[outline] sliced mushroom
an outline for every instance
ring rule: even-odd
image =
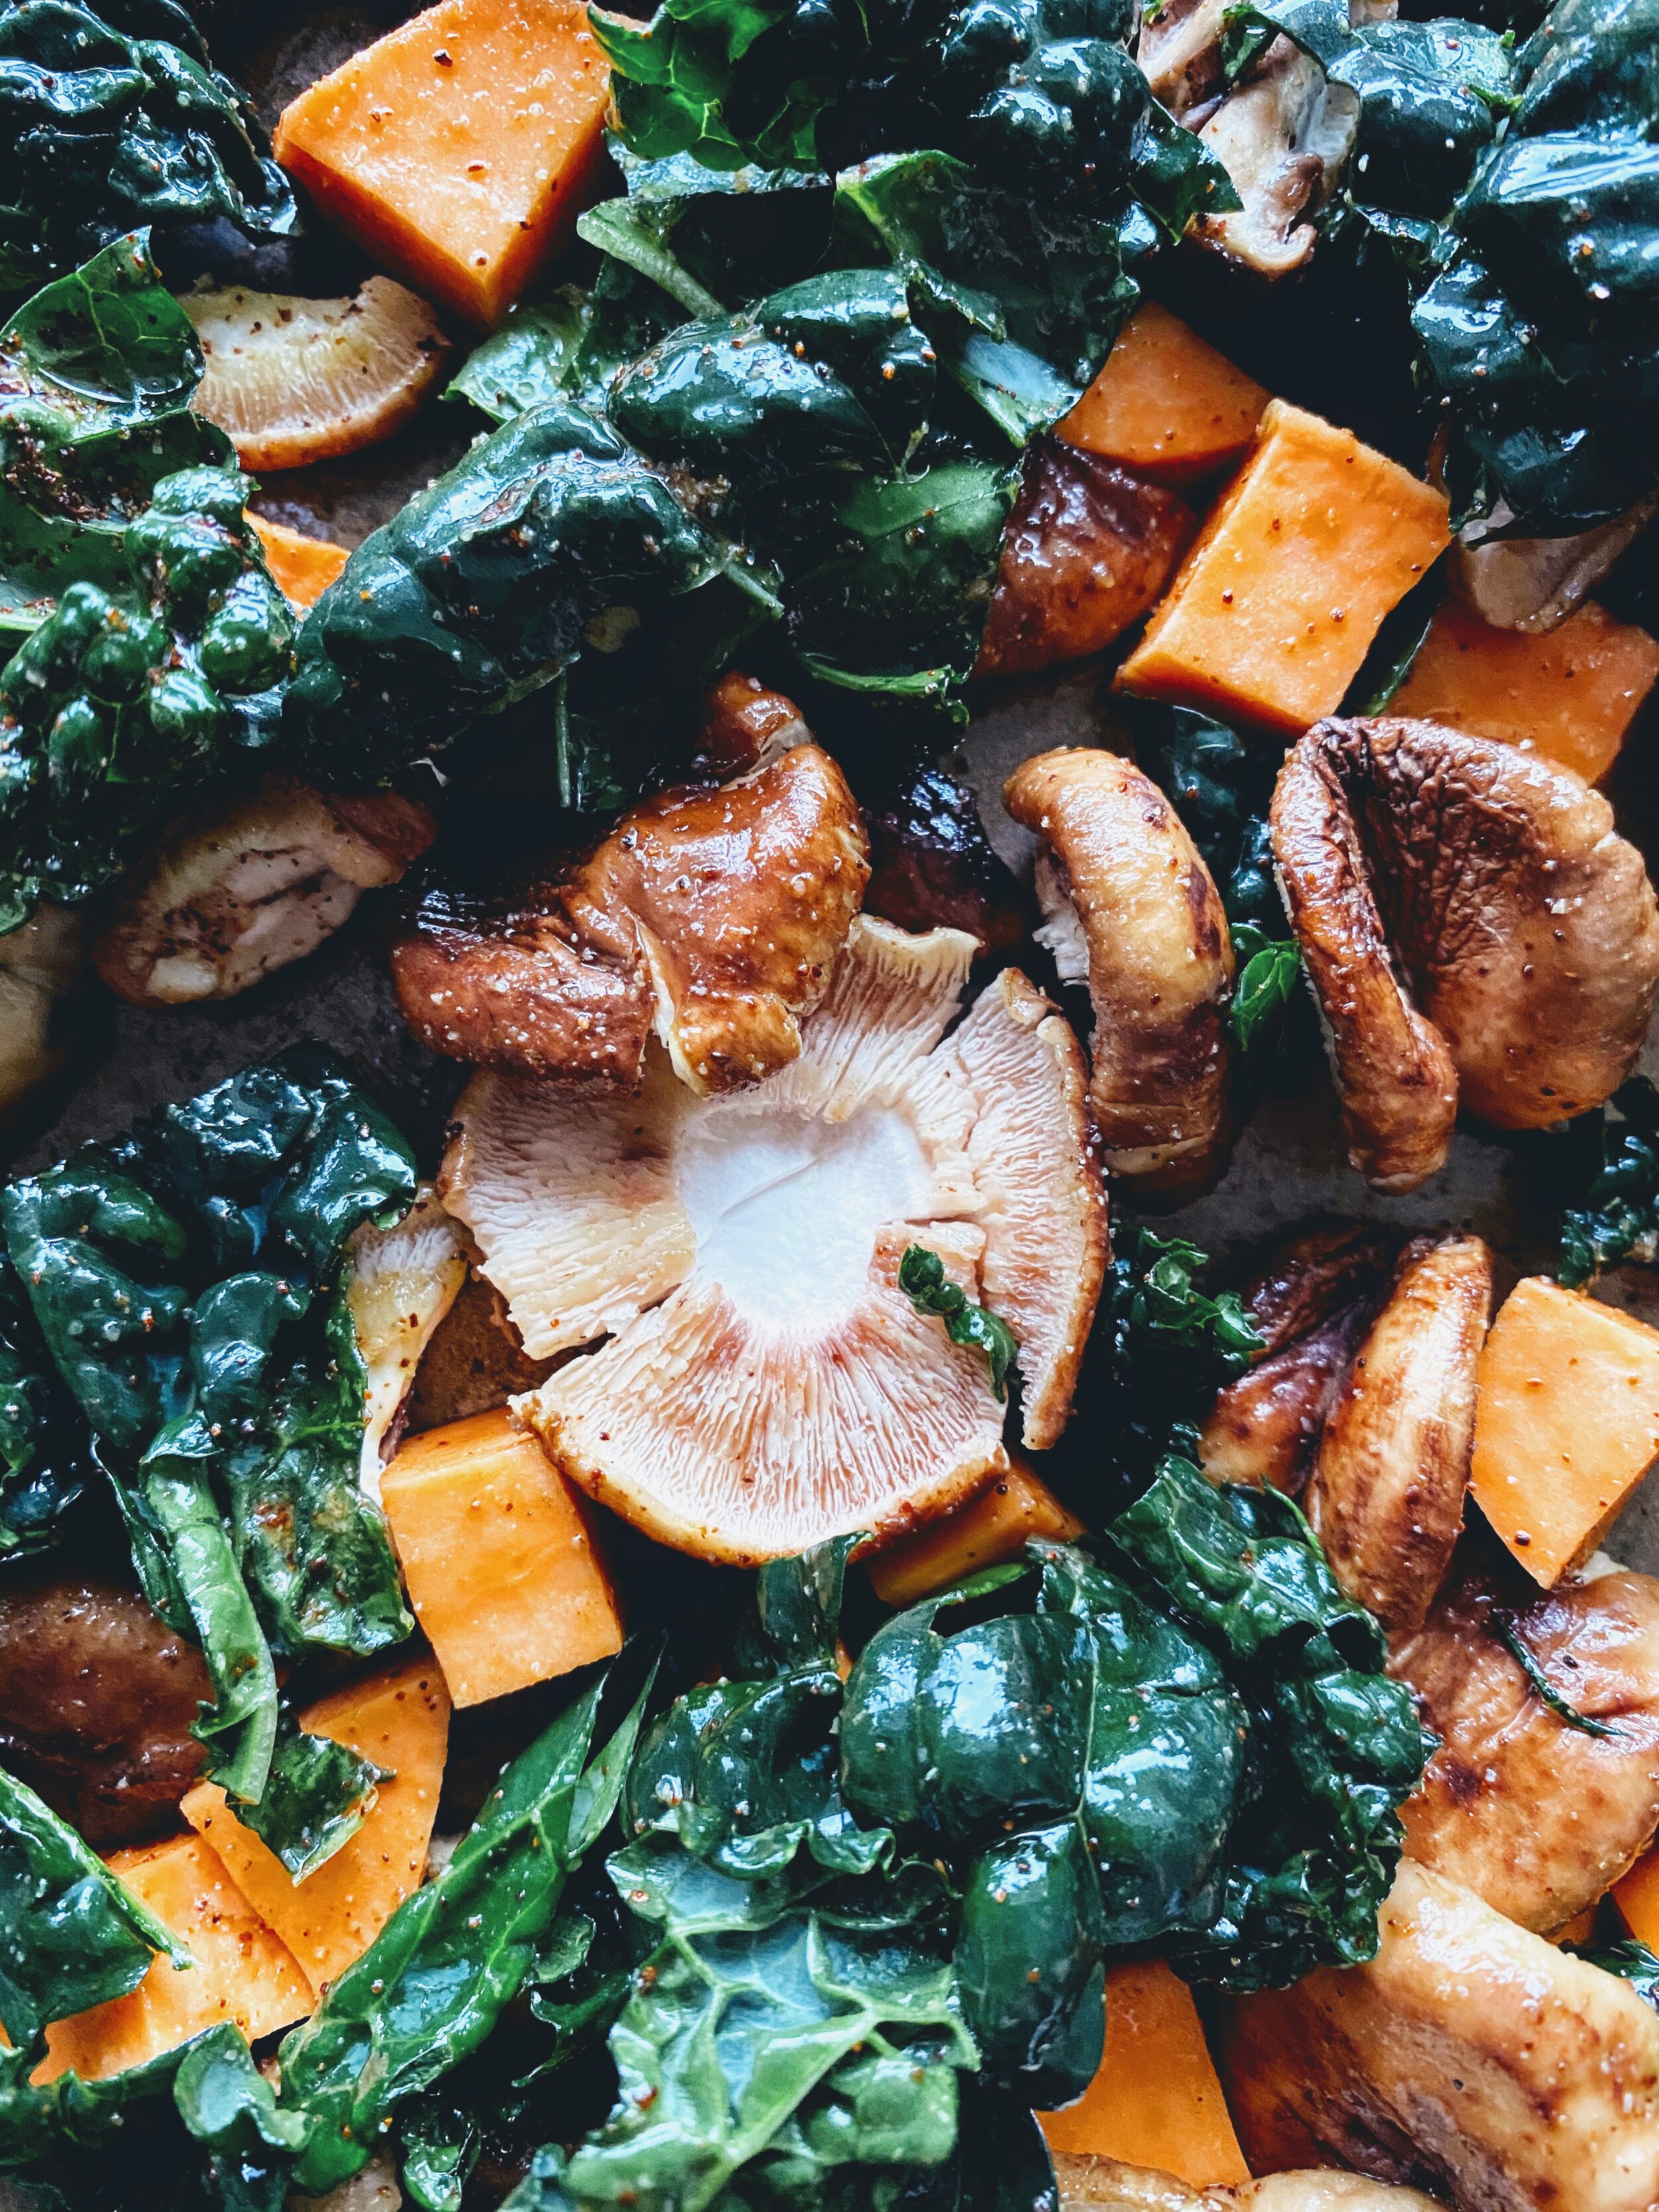
[[[1227,924],[1212,878],[1177,814],[1156,786],[1130,763],[1101,750],[1061,749],[1026,760],[1006,781],[1003,799],[1011,816],[1044,840],[1036,883],[1048,923],[1040,935],[1054,952],[1062,981],[1087,981],[1095,1013],[1090,1101],[1110,1171],[1161,1197],[1191,1194],[1212,1181],[1224,1163],[1228,1138],[1229,1058],[1224,1012],[1235,973]]]
[[[1131,2166],[1103,2155],[1055,2154],[1054,2162],[1061,2212],[1437,2212],[1434,2201],[1416,2191],[1376,2182],[1363,2176],[1327,2168],[1273,2173],[1239,2185],[1194,2188],[1164,2172]]]
[[[1317,236],[1310,218],[1328,199],[1353,149],[1358,116],[1358,96],[1347,87],[1331,83],[1318,63],[1283,35],[1274,40],[1251,74],[1204,123],[1198,134],[1227,173],[1243,205],[1238,211],[1200,216],[1196,228],[1200,241],[1263,276],[1281,277],[1307,263]]]
[[[1359,1344],[1370,1324],[1388,1273],[1384,1241],[1353,1227],[1299,1238],[1277,1256],[1268,1272],[1243,1294],[1242,1303],[1269,1349],[1257,1364],[1221,1391],[1199,1438],[1200,1462],[1212,1481],[1268,1486],[1296,1497],[1301,1494],[1328,1415]]]
[[[65,1574],[50,1565],[11,1570],[0,1587],[0,1761],[32,1786],[100,1850],[145,1840],[176,1823],[178,1802],[200,1777],[206,1754],[191,1728],[213,1692],[201,1655],[193,1644],[163,1625],[135,1589],[94,1573]]]
[[[30,920],[0,939],[0,1123],[11,1116],[63,1067],[67,1043],[61,1016],[64,1005],[80,984],[87,966],[87,930],[84,916],[76,910],[42,903]]]
[[[135,1005],[176,1005],[230,998],[313,951],[349,918],[363,890],[394,883],[435,836],[435,823],[424,806],[391,793],[350,797],[321,793],[290,778],[272,776],[251,797],[215,802],[186,818],[154,856],[128,876],[116,900],[112,921],[94,945],[94,964],[108,987]]]
[[[1395,1643],[1389,1670],[1417,1692],[1425,1721],[1442,1740],[1418,1791],[1403,1808],[1409,1850],[1418,1860],[1470,1888],[1505,1917],[1545,1934],[1561,1927],[1602,1895],[1647,1847],[1659,1823],[1659,1581],[1620,1569],[1540,1593],[1531,1586],[1506,1591],[1473,1562],[1442,1594],[1420,1630]],[[1522,1645],[1565,1705],[1607,1734],[1591,1734],[1553,1711],[1532,1685],[1510,1643]]]
[[[1197,516],[1176,494],[1139,480],[1111,462],[1056,439],[1043,439],[1029,448],[1021,491],[1005,529],[999,573],[975,672],[981,677],[1030,672],[1102,651],[1158,603],[1197,528]]]
[[[1631,1071],[1646,1034],[1659,977],[1659,911],[1638,851],[1613,832],[1611,808],[1576,775],[1509,744],[1418,720],[1322,721],[1295,744],[1280,774],[1271,809],[1273,847],[1294,927],[1329,1028],[1351,1158],[1379,1189],[1412,1189],[1443,1163],[1458,1103],[1501,1128],[1541,1127],[1601,1104]]]
[[[1631,1985],[1503,1918],[1468,1889],[1405,1859],[1381,1916],[1381,1947],[1371,1963],[1343,1970],[1322,1968],[1291,1989],[1245,1997],[1231,2006],[1220,2051],[1224,2083],[1247,2160],[1257,2170],[1309,2162],[1310,2150],[1381,2179],[1420,2185],[1465,2212],[1650,2212],[1659,2197],[1659,2017]]]
[[[182,300],[202,347],[206,371],[192,405],[229,434],[243,466],[258,471],[289,469],[349,453],[386,438],[411,416],[442,371],[449,349],[441,325],[425,301],[387,276],[374,276],[352,299],[319,300],[253,292],[240,287],[187,295]]]
[[[1547,632],[1565,620],[1613,567],[1659,510],[1659,494],[1652,494],[1621,515],[1589,531],[1567,537],[1518,538],[1488,536],[1482,526],[1467,526],[1450,553],[1451,571],[1456,592],[1486,623],[1497,628],[1536,633]]]
[[[743,1088],[787,1065],[800,1051],[799,1018],[817,1003],[860,901],[869,867],[858,808],[837,766],[810,743],[717,790],[672,789],[635,808],[586,856],[521,899],[480,908],[441,892],[427,898],[391,957],[394,985],[410,1030],[433,1049],[481,1065],[553,1078],[574,1088],[630,1093],[640,1085],[647,1038],[654,1028],[682,1081],[701,1095]]]
[[[1137,58],[1155,97],[1176,118],[1184,122],[1224,91],[1225,80],[1221,46],[1225,0],[1164,0],[1164,5],[1142,9]]]
[[[1408,1246],[1387,1304],[1361,1344],[1326,1422],[1307,1498],[1307,1514],[1341,1587],[1394,1630],[1420,1626],[1444,1576],[1461,1528],[1474,1436],[1477,1362],[1490,1317],[1492,1255],[1480,1237],[1462,1237]]]
[[[706,694],[693,748],[690,769],[692,775],[723,782],[765,765],[794,746],[811,742],[811,734],[793,700],[764,686],[759,679],[733,670],[721,678]]]
[[[962,929],[976,937],[984,953],[1007,953],[1029,935],[1039,919],[1035,899],[992,849],[972,793],[954,777],[925,766],[908,775],[866,813],[873,872],[864,896],[863,910],[916,933],[938,927]]]
[[[699,1100],[653,1051],[637,1102],[582,1101],[559,1086],[484,1074],[464,1094],[441,1188],[467,1227],[532,1358],[611,1338],[514,1404],[568,1476],[659,1539],[718,1560],[751,1564],[854,1528],[892,1536],[969,1494],[1007,1463],[987,1364],[896,1288],[897,1265],[908,1244],[930,1245],[969,1297],[989,1299],[1018,1334],[1028,1442],[1059,1433],[1104,1263],[1104,1204],[1084,1108],[1081,1060],[1068,1029],[1022,976],[1006,971],[943,1045],[975,945],[952,930],[915,937],[860,916],[822,1004],[805,1023],[802,1056],[755,1091]]]
[[[403,1221],[384,1230],[365,1223],[355,1234],[348,1249],[344,1281],[348,1304],[366,1375],[365,1430],[361,1465],[362,1485],[378,1499],[382,1464],[396,1438],[398,1418],[413,1386],[420,1358],[467,1279],[464,1234],[429,1185],[422,1185]]]

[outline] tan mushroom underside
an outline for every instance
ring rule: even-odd
[[[1330,2168],[1274,2172],[1240,2185],[1193,2188],[1165,2172],[1131,2166],[1107,2156],[1060,2154],[1054,2160],[1061,2212],[1442,2212],[1433,2200],[1411,2189],[1381,2184],[1360,2175]]]
[[[711,1558],[750,1564],[854,1528],[892,1536],[963,1498],[1006,1463],[988,1365],[897,1290],[896,1268],[907,1244],[929,1244],[972,1298],[988,1298],[1020,1336],[1028,1441],[1058,1436],[1105,1264],[1105,1202],[1084,1115],[1081,1058],[1067,1028],[1021,975],[1000,975],[945,1042],[975,943],[959,931],[915,935],[860,917],[793,1063],[752,1092],[702,1102],[674,1080],[657,1051],[639,1100],[593,1105],[515,1077],[482,1075],[463,1097],[441,1185],[533,1357],[606,1340],[514,1404],[572,1480],[660,1539]]]

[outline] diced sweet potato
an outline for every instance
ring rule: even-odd
[[[1389,713],[1431,720],[1472,733],[1532,746],[1544,757],[1595,783],[1610,769],[1631,722],[1659,676],[1659,641],[1638,626],[1618,623],[1597,604],[1589,601],[1548,633],[1535,634],[1491,627],[1460,602],[1449,601],[1439,611]]]
[[[868,1577],[878,1595],[890,1607],[905,1607],[981,1570],[1017,1557],[1028,1539],[1048,1538],[1064,1542],[1082,1533],[1083,1527],[1018,1455],[1012,1455],[1010,1469],[964,1505],[869,1559]]]
[[[1498,1314],[1480,1354],[1470,1491],[1496,1533],[1534,1578],[1547,1589],[1594,1548],[1659,1451],[1659,1330],[1543,1277],[1519,1282]]]
[[[1097,378],[1059,428],[1059,434],[1071,443],[1165,485],[1181,489],[1234,465],[1249,447],[1270,395],[1167,309],[1151,301],[1140,307],[1121,331]]]
[[[246,519],[261,544],[271,576],[290,602],[300,610],[309,610],[343,570],[349,556],[348,548],[325,540],[315,538],[250,513]]]
[[[107,1861],[113,1871],[186,1946],[198,1964],[182,1972],[158,1955],[143,1981],[129,1994],[55,2024],[47,2032],[47,2054],[33,2076],[43,2081],[72,2068],[82,2079],[102,2079],[154,2058],[221,2022],[234,2022],[251,2041],[289,2025],[312,2010],[312,1991],[282,1940],[265,1925],[213,1853],[196,1836],[177,1836],[145,1849],[117,1852]]]
[[[612,1655],[621,1648],[623,1629],[611,1583],[578,1493],[549,1461],[534,1437],[514,1427],[504,1408],[425,1432],[404,1443],[383,1476],[382,1499],[415,1611],[436,1653],[456,1706],[471,1706]]]
[[[1659,1850],[1650,1850],[1614,1886],[1611,1893],[1613,1902],[1629,1935],[1651,1949],[1659,1949]]]
[[[1042,441],[1028,453],[1022,489],[1005,531],[998,579],[975,673],[979,676],[1029,672],[1102,651],[1157,603],[1197,526],[1196,516],[1175,494],[1058,441]]]
[[[185,1797],[181,1808],[258,1912],[291,1951],[316,1996],[366,1948],[422,1878],[445,1766],[450,1705],[438,1668],[428,1658],[348,1686],[318,1702],[298,1716],[302,1730],[339,1741],[392,1774],[357,1832],[297,1886],[278,1858],[234,1816],[221,1788],[204,1783]]]
[[[595,191],[603,159],[602,129],[608,94],[608,68],[578,0],[444,0],[399,27],[300,95],[283,112],[276,132],[276,155],[327,212],[384,264],[428,295],[485,327],[498,321],[544,264],[570,243],[576,216]]]
[[[1101,2067],[1084,2097],[1064,2111],[1039,2115],[1050,2149],[1069,2154],[1094,2154],[1170,2173],[1198,2188],[1247,2181],[1250,2176],[1232,2125],[1190,1991],[1160,1960],[1116,1966],[1107,1976],[1107,2039]]]
[[[1449,544],[1448,503],[1442,495],[1346,431],[1276,398],[1265,410],[1250,457],[1210,517],[1118,680],[1127,689],[1294,736],[1338,707],[1386,616]]]

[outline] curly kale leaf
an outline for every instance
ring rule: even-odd
[[[44,1547],[56,1541],[66,1517],[80,1499],[93,1473],[89,1437],[83,1417],[58,1376],[25,1292],[10,1262],[0,1253],[0,1558]]]
[[[919,1312],[942,1319],[951,1343],[984,1352],[989,1366],[992,1390],[1000,1401],[1006,1401],[1008,1372],[1018,1355],[1018,1340],[1011,1328],[985,1307],[969,1300],[959,1286],[947,1280],[939,1255],[926,1247],[912,1245],[902,1255],[898,1285]]]
[[[123,532],[130,588],[118,596],[89,581],[75,582],[0,673],[0,928],[17,927],[43,894],[64,905],[84,902],[113,879],[135,844],[173,805],[179,786],[212,774],[230,753],[267,743],[292,661],[293,618],[243,514],[247,483],[235,471],[199,468],[169,475],[154,487],[152,505]]]
[[[304,622],[287,709],[289,732],[318,774],[340,780],[385,781],[423,752],[452,744],[475,720],[550,683],[578,659],[592,619],[619,605],[636,610],[648,629],[678,596],[708,589],[698,614],[713,671],[742,626],[769,613],[773,604],[728,546],[693,518],[668,484],[592,415],[575,406],[518,416],[473,448],[459,464],[364,543]],[[702,663],[692,655],[682,678],[695,685]]]
[[[380,1784],[394,1778],[393,1773],[358,1755],[347,1743],[301,1731],[283,1711],[264,1789],[258,1803],[243,1808],[239,1817],[282,1863],[296,1884],[305,1880],[347,1842],[374,1806]]]
[[[1188,1978],[1238,1990],[1289,1984],[1321,1963],[1356,1964],[1376,1954],[1378,1910],[1392,1881],[1404,1834],[1396,1808],[1415,1788],[1435,1741],[1419,1726],[1409,1691],[1385,1675],[1386,1641],[1374,1618],[1341,1593],[1294,1503],[1270,1491],[1217,1490],[1186,1460],[1169,1458],[1148,1492],[1110,1526],[1110,1540],[1220,1658],[1251,1711],[1246,1767],[1220,1912],[1170,1948],[1170,1962]]]
[[[298,227],[295,204],[285,176],[271,160],[248,100],[229,80],[213,69],[189,15],[172,0],[103,0],[97,9],[80,0],[9,0],[0,10],[0,163],[9,180],[0,218],[0,292],[40,285],[137,224],[180,224],[221,217],[254,234],[285,234]]]
[[[1653,434],[1659,374],[1651,337],[1659,301],[1659,149],[1652,141],[1659,114],[1651,0],[1561,0],[1521,52],[1522,102],[1502,141],[1486,155],[1449,217],[1436,249],[1439,271],[1419,299],[1413,317],[1432,380],[1451,405],[1450,484],[1457,501],[1486,513],[1501,499],[1528,535],[1583,530],[1625,510],[1659,478],[1659,436]]]
[[[160,1115],[116,1146],[87,1146],[67,1163],[0,1190],[0,1224],[42,1340],[88,1425],[125,1517],[142,1581],[158,1612],[202,1642],[216,1696],[198,1729],[214,1747],[214,1776],[241,1799],[258,1802],[276,1741],[277,1711],[272,1651],[317,1644],[368,1655],[401,1639],[410,1629],[382,1517],[357,1482],[366,1386],[338,1279],[346,1243],[362,1222],[395,1220],[413,1200],[416,1174],[407,1147],[368,1099],[324,1054],[301,1048]]]
[[[1598,1162],[1581,1206],[1567,1210],[1563,1223],[1557,1277],[1568,1288],[1582,1288],[1601,1267],[1632,1260],[1651,1265],[1659,1256],[1659,1094],[1646,1079],[1636,1078],[1620,1087],[1610,1103],[1620,1119],[1610,1123],[1605,1109],[1600,1118]]]
[[[161,283],[143,232],[116,241],[20,307],[0,332],[0,629],[26,632],[44,618],[58,592],[77,580],[118,593],[131,584],[123,538],[161,478],[184,467],[230,461],[233,450],[223,433],[189,410],[204,368],[194,327]]]

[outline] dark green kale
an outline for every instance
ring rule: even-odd
[[[153,489],[151,505],[123,532],[127,588],[114,593],[89,580],[69,584],[57,606],[0,672],[0,930],[19,927],[43,895],[64,905],[84,902],[113,880],[137,842],[176,805],[180,787],[197,787],[235,754],[269,743],[292,661],[294,619],[243,514],[248,483],[234,469],[195,468],[163,477]]]
[[[172,2086],[174,2106],[189,2134],[208,2148],[210,2176],[216,2197],[227,2212],[282,2212],[293,2160],[306,2140],[303,2119],[278,2110],[276,2092],[254,2062],[247,2045],[236,2027],[226,2023],[199,2036],[179,2055]]]
[[[926,1247],[911,1245],[902,1255],[898,1285],[919,1312],[943,1319],[950,1340],[957,1345],[983,1352],[988,1362],[992,1389],[999,1401],[1006,1400],[1007,1374],[1018,1354],[1018,1340],[1010,1327],[984,1307],[971,1301],[959,1287],[946,1278],[939,1255]]]
[[[80,268],[43,288],[0,329],[0,631],[32,629],[66,586],[79,580],[118,594],[131,583],[124,532],[147,507],[158,481],[180,469],[233,460],[230,441],[216,428],[188,410],[204,370],[193,326],[157,274],[144,231],[110,245]]]
[[[379,1785],[395,1778],[339,1741],[301,1732],[285,1709],[280,1714],[276,1747],[259,1802],[240,1808],[239,1817],[282,1863],[296,1883],[302,1881],[354,1835],[375,1804]]]
[[[399,1641],[410,1629],[382,1517],[359,1486],[365,1383],[339,1281],[346,1244],[360,1224],[396,1220],[414,1197],[414,1162],[396,1131],[326,1055],[304,1046],[160,1115],[115,1145],[88,1146],[60,1166],[0,1189],[0,1226],[43,1341],[87,1424],[123,1512],[146,1594],[165,1620],[203,1644],[216,1698],[197,1726],[211,1749],[213,1776],[248,1803],[260,1801],[278,1735],[273,1653],[321,1646],[367,1656]],[[344,1778],[325,1767],[313,1776],[307,1818],[340,1839]],[[296,1832],[289,1848],[316,1854]]]
[[[1659,1094],[1646,1079],[1635,1078],[1620,1087],[1610,1103],[1620,1119],[1610,1122],[1605,1109],[1598,1118],[1597,1161],[1581,1206],[1567,1210],[1563,1223],[1557,1277],[1566,1288],[1578,1288],[1589,1282],[1601,1267],[1632,1260],[1650,1265],[1659,1257]]]
[[[93,1474],[88,1426],[58,1374],[15,1268],[0,1255],[0,1559],[55,1543],[65,1518],[81,1498]]]
[[[192,20],[173,0],[101,0],[96,9],[81,0],[9,0],[0,9],[0,164],[8,179],[0,219],[0,293],[33,289],[139,225],[174,226],[221,217],[251,234],[282,234],[297,228],[296,206],[286,177],[272,161],[246,95],[212,67]]]

